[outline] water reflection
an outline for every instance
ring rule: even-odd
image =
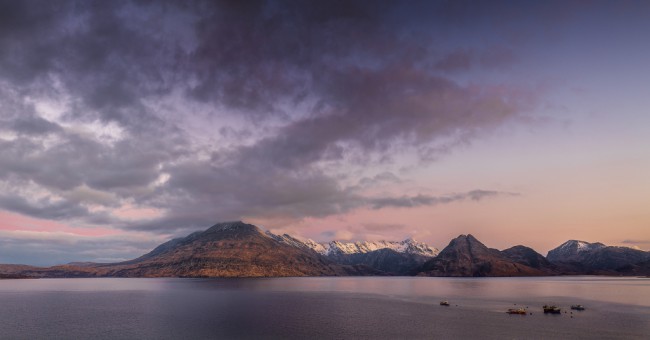
[[[332,292],[356,294],[371,294],[419,299],[458,298],[508,300],[536,299],[548,297],[557,298],[564,297],[585,300],[593,300],[650,307],[650,280],[641,278],[581,277],[511,278],[436,278],[414,277],[310,277],[308,278],[262,278],[240,279],[188,279],[166,278],[161,279],[105,278],[75,279],[0,280],[0,292],[69,291],[153,291],[180,290],[306,292]]]
[[[311,278],[225,279],[70,279],[0,280],[0,319],[3,325],[0,338],[154,338],[158,339],[269,338],[495,338],[639,338],[650,333],[650,280],[631,278],[567,277],[553,278],[431,278],[409,277],[318,277]],[[564,308],[577,302],[588,307],[587,311],[573,318],[566,315],[547,317],[541,312],[541,305],[551,302],[561,303]],[[514,306],[529,306],[534,315],[511,317],[504,312]],[[439,306],[439,300],[449,300],[452,305],[448,307]]]

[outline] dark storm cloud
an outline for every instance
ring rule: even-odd
[[[0,68],[0,74],[3,78],[19,84],[29,83],[46,72],[53,66],[50,56],[54,49],[52,42],[48,38],[51,34],[51,29],[57,25],[66,10],[58,10],[62,2],[50,1],[0,1],[0,60],[0,64],[4,67]]]
[[[413,54],[421,53],[422,47],[392,32],[394,28],[384,23],[389,13],[389,6],[380,1],[372,3],[341,1],[317,2],[251,1],[244,4],[223,2],[214,2],[210,5],[200,4],[203,12],[197,24],[198,46],[190,56],[190,69],[198,82],[188,90],[195,98],[241,109],[256,116],[265,113],[277,113],[283,101],[294,103],[315,95],[316,101],[322,98],[321,88],[328,80],[322,77],[333,70],[343,70],[360,63],[383,63],[389,60],[409,57]]]
[[[447,71],[461,72],[470,68],[500,68],[517,59],[507,46],[477,50],[431,45],[437,39],[436,18],[459,14],[445,3],[402,5],[390,2],[192,1],[188,2],[72,1],[0,1],[0,99],[13,104],[0,107],[1,130],[15,133],[19,137],[0,141],[0,178],[8,187],[29,183],[62,198],[56,204],[29,205],[25,197],[5,201],[4,208],[36,217],[65,219],[82,217],[89,202],[72,194],[85,187],[114,197],[95,199],[91,203],[113,208],[121,203],[161,209],[163,217],[120,227],[159,230],[206,227],[217,220],[281,216],[298,219],[344,213],[360,207],[415,207],[497,195],[478,191],[447,197],[430,196],[367,198],[358,190],[393,178],[375,178],[356,188],[343,184],[340,178],[319,166],[326,161],[342,167],[350,163],[371,164],[372,156],[385,159],[398,152],[426,151],[428,160],[518,117],[530,106],[532,95],[500,84],[463,85],[446,76]],[[192,108],[209,106],[222,124],[213,133],[234,142],[243,137],[253,141],[224,148],[217,145],[201,145],[182,121],[202,118]],[[124,134],[109,143],[65,126],[73,124],[97,122],[118,125]],[[66,110],[57,121],[39,115],[31,103],[35,98],[65,99]],[[273,121],[276,127],[257,137],[255,125]],[[251,126],[250,130],[227,126],[232,119],[245,119]],[[115,223],[113,219],[90,214],[85,219],[99,223]],[[168,175],[168,181],[157,182],[162,173]]]
[[[126,129],[136,129],[141,133],[159,129],[163,123],[143,105],[142,100],[154,95],[166,94],[173,87],[170,72],[176,59],[176,41],[167,42],[163,39],[166,32],[150,27],[149,16],[166,15],[165,7],[143,5],[121,1],[3,1],[1,5],[3,16],[0,37],[0,75],[5,80],[11,82],[20,93],[27,94],[35,93],[53,96],[71,94],[74,104],[74,110],[68,112],[68,120],[85,120],[98,118],[105,122],[117,121]],[[129,18],[129,11],[138,14]]]

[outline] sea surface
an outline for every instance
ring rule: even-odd
[[[650,278],[580,277],[510,278],[338,277],[334,278],[312,278],[216,279],[124,279],[120,278],[0,280],[0,339],[258,339],[430,339],[434,338],[467,339],[544,339],[557,338],[650,339]],[[548,303],[557,304],[564,311],[559,315],[544,315],[541,306]],[[525,306],[532,315],[507,315],[505,310]],[[570,304],[583,304],[586,311],[570,311]],[[440,300],[449,300],[450,307],[440,306]]]

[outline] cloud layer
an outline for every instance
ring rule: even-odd
[[[506,68],[517,60],[513,51],[501,43],[465,50],[441,39],[431,21],[415,14],[425,8],[440,18],[453,13],[446,5],[401,6],[396,4],[341,1],[314,3],[274,1],[231,2],[225,1],[156,2],[58,1],[44,2],[14,1],[0,3],[0,188],[0,209],[39,218],[63,221],[81,226],[105,226],[167,233],[205,227],[218,220],[242,219],[247,217],[292,220],[341,214],[356,209],[406,208],[497,196],[499,192],[484,190],[438,196],[372,192],[381,179],[367,180],[378,174],[389,174],[405,162],[426,162],[522,116],[534,103],[534,96],[524,89],[501,83],[472,84],[452,77],[473,68],[493,69]]]

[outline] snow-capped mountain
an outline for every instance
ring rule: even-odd
[[[550,251],[547,256],[548,260],[559,265],[563,273],[567,273],[574,274],[578,273],[595,274],[646,273],[650,268],[650,252],[634,249],[629,247],[607,246],[601,243],[590,243],[582,241],[571,240]]]
[[[595,251],[606,247],[607,246],[599,242],[595,243],[591,243],[583,241],[575,240],[569,240],[556,248],[548,252],[547,259],[552,262],[567,262],[577,260],[577,258],[586,253],[590,253]]]
[[[438,249],[431,247],[425,243],[415,241],[411,238],[401,241],[350,242],[332,241],[328,243],[318,243],[310,239],[303,241],[287,234],[277,235],[267,231],[266,235],[274,240],[290,246],[312,251],[321,255],[329,260],[341,265],[362,266],[358,268],[370,268],[391,275],[407,275],[421,264],[434,257],[439,253]]]
[[[371,252],[382,249],[389,249],[399,253],[429,257],[434,257],[438,255],[439,250],[422,242],[419,242],[411,238],[401,241],[368,241],[350,242],[332,241],[328,243],[318,243],[310,239],[303,241],[287,234],[279,235],[274,234],[266,230],[266,235],[278,241],[295,247],[311,249],[322,255],[327,256],[362,254]]]
[[[328,243],[317,243],[309,239],[305,244],[317,252],[326,256],[360,254],[367,253],[382,249],[390,249],[396,252],[400,253],[430,257],[434,257],[439,253],[438,249],[431,247],[425,243],[418,242],[411,238],[401,241],[376,241],[348,242],[332,241]]]

